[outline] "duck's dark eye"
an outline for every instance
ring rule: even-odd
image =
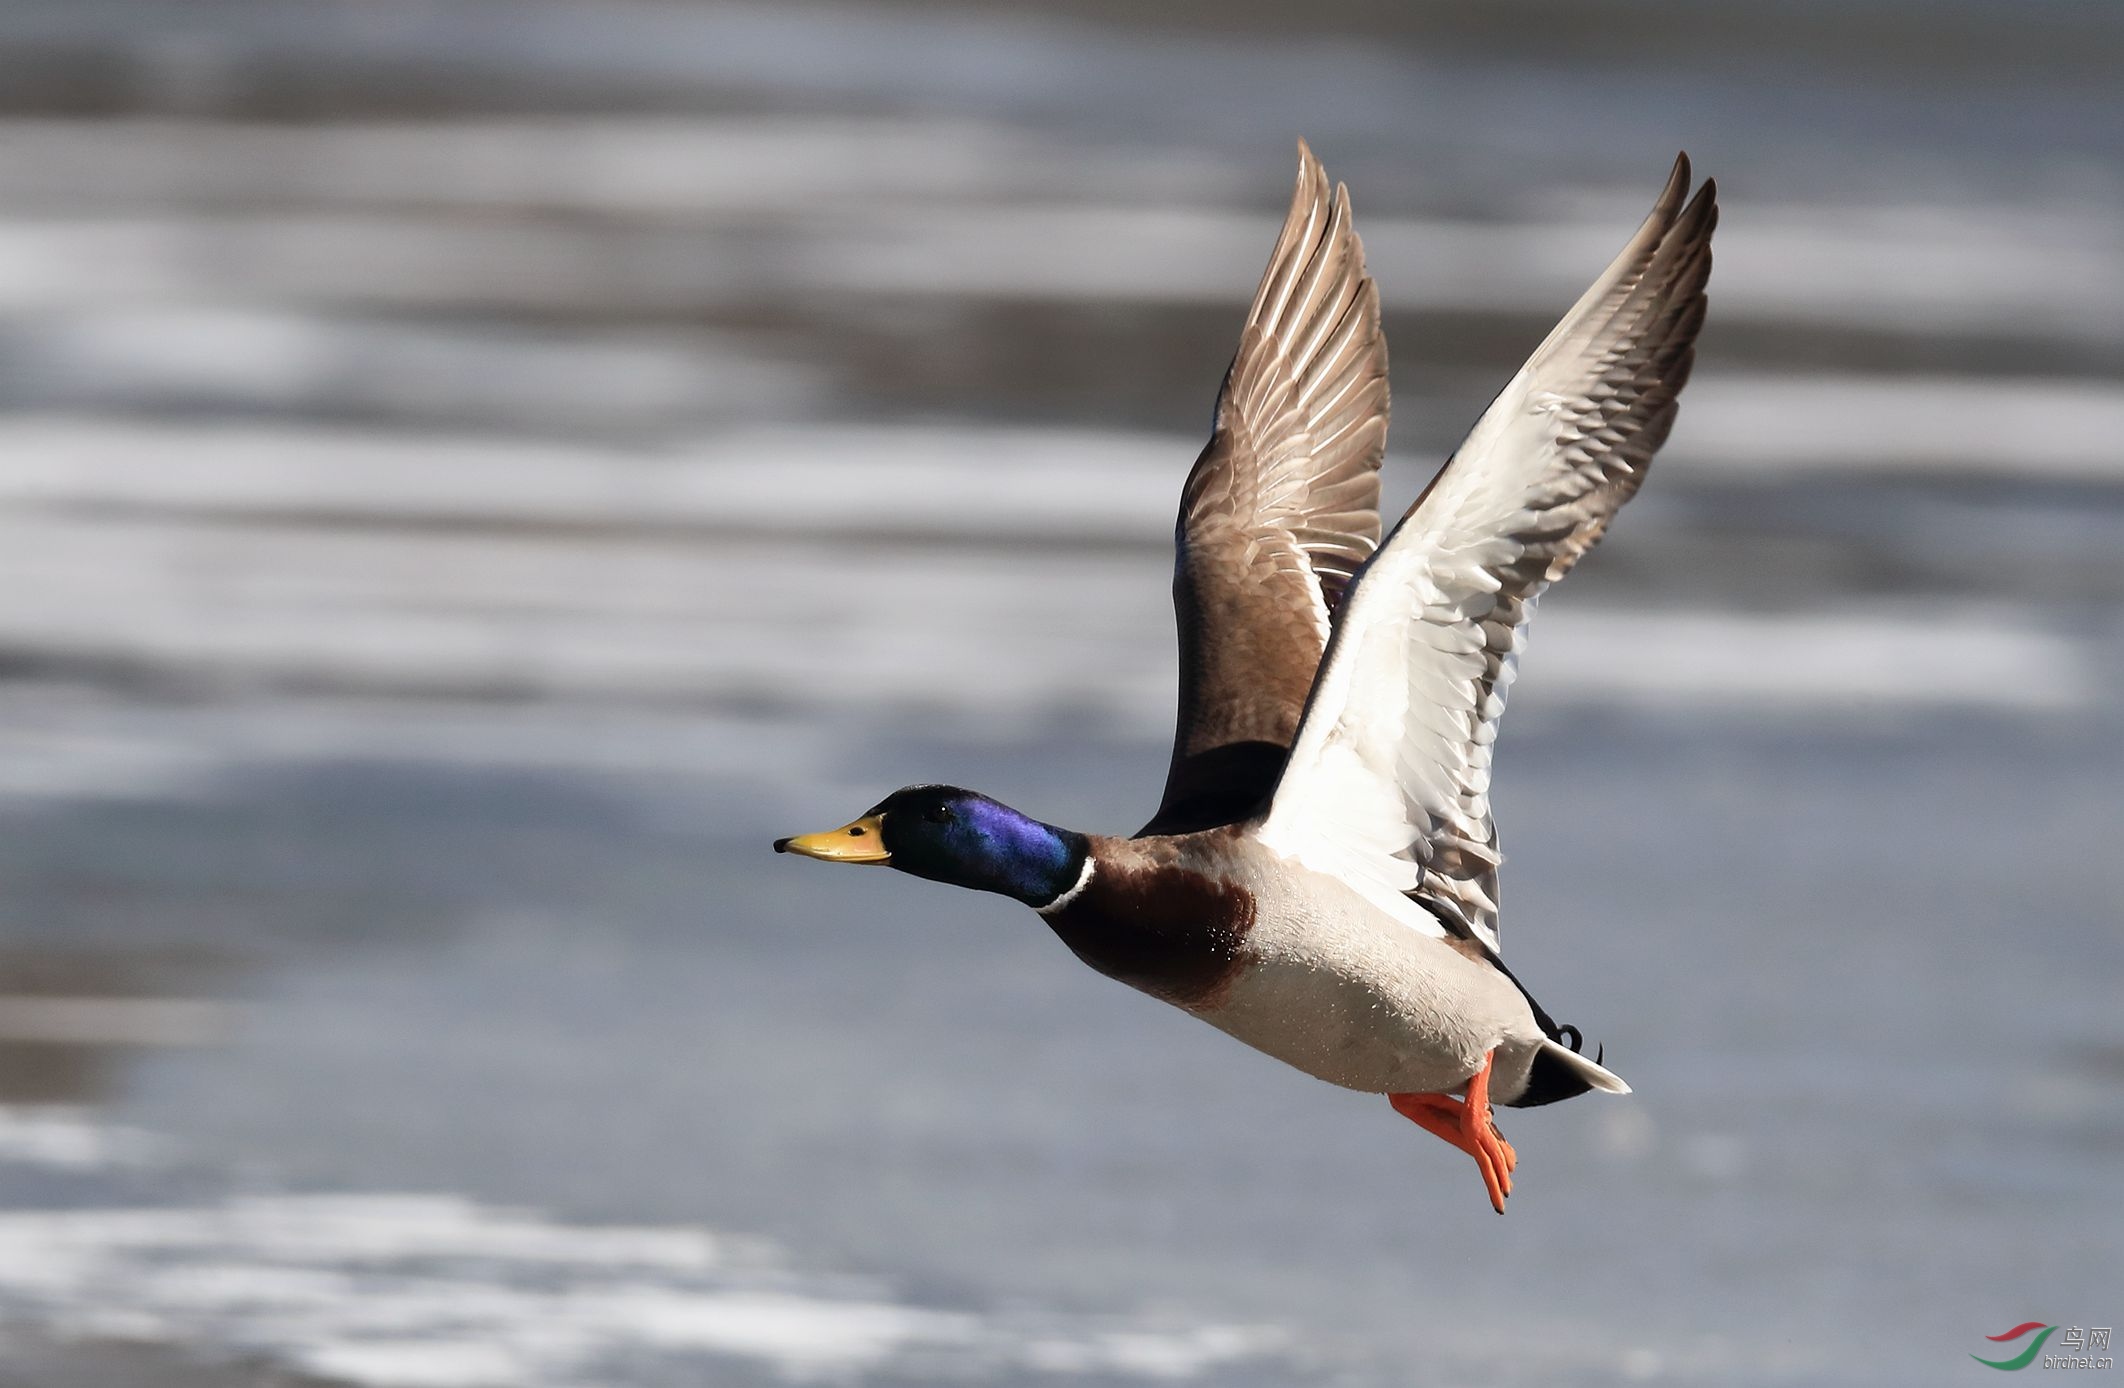
[[[954,816],[951,807],[943,804],[936,804],[925,809],[924,816],[930,822],[938,824],[950,823]]]

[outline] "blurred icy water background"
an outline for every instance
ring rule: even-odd
[[[2120,1312],[2124,771],[2124,158],[2115,80],[2124,16],[2113,4],[1379,4],[1123,6],[11,0],[0,18],[0,1385],[509,1386],[777,1383],[1945,1383],[2016,1322],[2109,1325]],[[1403,502],[1640,216],[1677,146],[1726,189],[1712,323],[1676,437],[1610,545],[1543,611],[1499,763],[1515,964],[1640,1091],[1507,1119],[1526,1162],[1510,1219],[1489,1214],[1469,1163],[1368,1100],[1321,1087],[1082,970],[1022,913],[899,878],[804,869],[765,853],[771,835],[831,824],[903,781],[955,779],[1085,828],[1127,829],[1156,799],[1170,709],[1170,509],[1285,199],[1298,134],[1349,183],[1389,312],[1397,400],[1388,497]]]

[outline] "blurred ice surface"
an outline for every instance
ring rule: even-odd
[[[2030,1315],[2103,1324],[2116,1285],[2124,730],[2124,171],[2114,70],[2124,17],[2108,3],[1457,5],[740,4],[571,0],[16,0],[0,19],[0,1106],[0,1384],[282,1382],[293,1372],[364,1385],[1031,1382],[1933,1383],[1984,1335]],[[1639,1096],[1509,1119],[1529,1174],[1509,1221],[1489,1216],[1456,1154],[1074,968],[1035,927],[916,883],[793,869],[762,846],[920,778],[976,783],[1060,821],[1126,829],[1155,796],[1173,675],[1167,597],[1171,508],[1282,206],[1297,135],[1348,182],[1387,308],[1397,387],[1388,505],[1402,503],[1637,220],[1677,146],[1725,189],[1711,323],[1674,440],[1611,544],[1542,613],[1499,766],[1516,966],[1634,1080]],[[614,1261],[610,1248],[730,1248],[736,1237],[787,1248],[774,1266]]]
[[[732,1247],[695,1230],[564,1227],[518,1211],[488,1210],[451,1197],[254,1197],[201,1208],[0,1214],[0,1295],[73,1335],[177,1343],[204,1330],[218,1343],[325,1377],[361,1384],[446,1388],[504,1383],[520,1388],[558,1388],[593,1380],[647,1354],[711,1355],[794,1381],[842,1381],[868,1374],[971,1376],[1027,1371],[1180,1380],[1278,1349],[1274,1335],[1235,1326],[1164,1327],[1021,1317],[990,1318],[881,1301],[876,1288],[803,1276],[760,1244]]]
[[[0,632],[51,678],[131,671],[206,688],[384,694],[655,699],[726,711],[822,709],[879,717],[916,710],[1025,731],[1079,713],[1119,735],[1152,739],[1171,718],[1171,621],[1158,589],[1169,555],[1170,468],[1184,441],[1101,435],[928,429],[748,432],[655,457],[429,438],[387,441],[276,428],[114,427],[38,421],[17,428],[0,483],[17,516],[0,524],[13,566],[30,581],[0,596]],[[2094,653],[2049,616],[1878,595],[1860,611],[1736,613],[1710,607],[1566,606],[1544,620],[1530,704],[1812,704],[1851,711],[1903,703],[2075,711],[2095,699]],[[1064,591],[1074,599],[1025,624],[1026,605]]]

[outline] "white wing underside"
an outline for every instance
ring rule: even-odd
[[[1715,193],[1710,183],[1684,208],[1690,173],[1684,157],[1638,235],[1513,377],[1442,471],[1357,577],[1341,606],[1289,758],[1257,837],[1275,851],[1343,880],[1398,918],[1435,935],[1460,934],[1498,950],[1497,838],[1488,798],[1492,747],[1536,597],[1590,549],[1637,483],[1671,425],[1703,316]]]

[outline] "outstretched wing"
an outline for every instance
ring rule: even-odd
[[[1633,494],[1671,427],[1704,317],[1716,188],[1709,180],[1684,208],[1691,173],[1684,155],[1638,234],[1513,378],[1351,587],[1260,837],[1276,850],[1350,881],[1377,899],[1410,894],[1450,931],[1498,950],[1498,847],[1488,796],[1492,745],[1534,600],[1595,544],[1620,506]]]
[[[1172,761],[1162,804],[1145,833],[1179,832],[1242,819],[1258,811],[1274,784],[1329,637],[1331,615],[1355,573],[1378,545],[1378,478],[1389,414],[1387,363],[1374,282],[1367,276],[1345,189],[1331,186],[1304,143],[1290,211],[1248,315],[1238,350],[1218,398],[1214,432],[1184,486],[1176,532],[1175,602],[1180,652],[1179,709]]]

